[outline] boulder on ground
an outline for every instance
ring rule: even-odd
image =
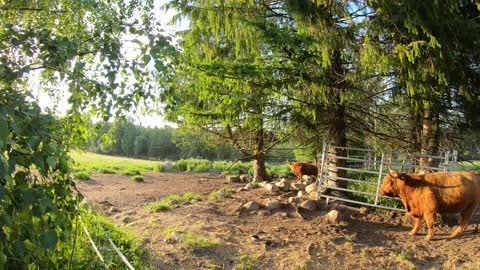
[[[310,193],[318,191],[317,190],[317,185],[318,184],[315,183],[311,184],[305,187],[305,191],[310,194]]]
[[[240,182],[245,183],[245,182],[249,182],[250,179],[248,175],[244,174],[243,174],[239,176],[240,180]]]
[[[303,201],[302,200],[302,199],[298,197],[289,197],[288,200],[289,203],[292,203],[297,204]]]
[[[257,210],[261,208],[261,205],[258,203],[254,201],[250,201],[250,202],[245,203],[247,204],[242,205],[242,208],[247,211],[252,211]]]
[[[293,190],[297,191],[304,190],[306,186],[306,185],[301,182],[291,182],[290,186],[292,191]]]
[[[302,190],[300,190],[299,192],[298,190],[297,197],[299,198],[304,197],[302,196],[306,193]]]
[[[283,203],[278,200],[273,199],[269,199],[266,204],[267,209],[272,210],[277,210],[283,207]]]
[[[341,215],[336,209],[332,210],[328,213],[325,216],[326,221],[330,223],[335,224],[339,223],[341,220]]]
[[[239,183],[240,181],[240,176],[236,175],[229,175],[231,176],[227,176],[227,180],[231,183]]]
[[[279,191],[279,188],[275,185],[271,183],[267,183],[269,184],[264,185],[264,188],[268,190],[268,191],[275,192]]]
[[[290,186],[291,182],[287,180],[283,179],[281,181],[277,182],[275,182],[275,185],[281,190],[286,192],[290,191]]]
[[[317,209],[317,205],[316,201],[312,200],[307,200],[303,202],[300,204],[300,208],[301,207],[310,211],[315,211]]]
[[[309,184],[310,184],[316,181],[316,177],[312,175],[303,175],[302,178],[302,180],[308,183]]]

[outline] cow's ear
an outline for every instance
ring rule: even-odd
[[[391,177],[395,179],[397,179],[399,177],[399,173],[397,171],[390,168],[389,171],[390,178]]]

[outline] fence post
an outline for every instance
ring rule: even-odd
[[[326,143],[324,138],[323,142],[322,151],[322,156],[319,170],[318,171],[317,180],[318,178],[318,184],[317,191],[316,200],[319,200],[321,197],[321,188],[323,184],[323,173],[324,165],[326,157]]]
[[[450,150],[448,150],[445,152],[444,163],[444,168],[443,170],[444,172],[449,171],[449,164],[450,154]]]
[[[377,182],[377,186],[376,190],[375,201],[374,205],[377,206],[378,204],[378,199],[380,184],[382,180],[383,172],[383,167],[385,159],[385,154],[382,150],[381,162],[380,163],[379,174]]]

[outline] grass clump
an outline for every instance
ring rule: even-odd
[[[88,173],[81,171],[74,173],[74,178],[81,180],[91,180],[91,179]]]
[[[208,194],[207,198],[210,200],[214,200],[220,198],[231,198],[233,194],[233,192],[231,189],[227,188],[224,188],[217,191],[214,191]]]
[[[137,182],[142,182],[144,181],[144,177],[141,175],[135,175],[129,178],[132,179],[130,180]]]
[[[115,174],[115,171],[111,169],[105,168],[102,168],[98,169],[99,174],[100,173],[107,174]]]
[[[233,269],[238,270],[249,270],[254,268],[258,260],[258,256],[248,255],[242,255],[236,258],[236,263]]]
[[[145,263],[148,259],[148,255],[142,247],[140,242],[136,236],[131,232],[116,226],[110,221],[103,217],[98,215],[93,211],[84,206],[80,208],[81,216],[81,222],[85,225],[95,242],[97,246],[101,251],[107,266],[111,269],[120,269],[124,264],[121,259],[110,246],[109,240],[105,237],[105,232],[108,232],[111,239],[129,261],[135,269],[155,269]],[[100,263],[88,239],[84,234],[80,221],[74,223],[74,229],[71,236],[72,238],[76,236],[76,241],[68,241],[68,247],[65,247],[66,254],[71,254],[73,247],[73,243],[75,243],[74,253],[72,260],[72,269],[105,269],[104,265]]]
[[[184,202],[201,201],[203,198],[203,196],[199,194],[192,192],[187,192],[181,195],[176,194],[172,194],[158,201],[145,204],[145,208],[150,210],[157,211],[166,211],[171,209],[171,205]]]
[[[155,211],[157,212],[162,211],[166,211],[171,210],[171,207],[169,203],[164,201],[156,201],[158,202],[154,202],[146,203],[145,206],[146,209]]]
[[[199,236],[197,236],[189,232],[184,234],[183,234],[180,242],[189,249],[190,249],[197,252],[208,249],[216,247],[220,244],[218,240],[214,240]]]

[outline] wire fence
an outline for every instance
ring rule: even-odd
[[[319,167],[317,199],[324,198],[328,201],[333,199],[355,204],[405,212],[399,198],[393,198],[379,195],[379,191],[383,177],[388,174],[387,169],[392,168],[403,171],[414,172],[451,171],[456,169],[458,151],[447,151],[441,155],[422,155],[416,154],[387,152],[370,149],[366,149],[351,147],[341,147],[332,145],[324,144],[319,159]],[[335,154],[336,150],[341,150],[346,153],[343,157]],[[341,181],[348,184],[340,186],[331,183]],[[426,163],[435,164],[435,166],[428,166],[422,165],[422,160]],[[342,176],[338,176],[339,172],[343,172]],[[347,197],[339,195],[342,193],[347,195]]]

